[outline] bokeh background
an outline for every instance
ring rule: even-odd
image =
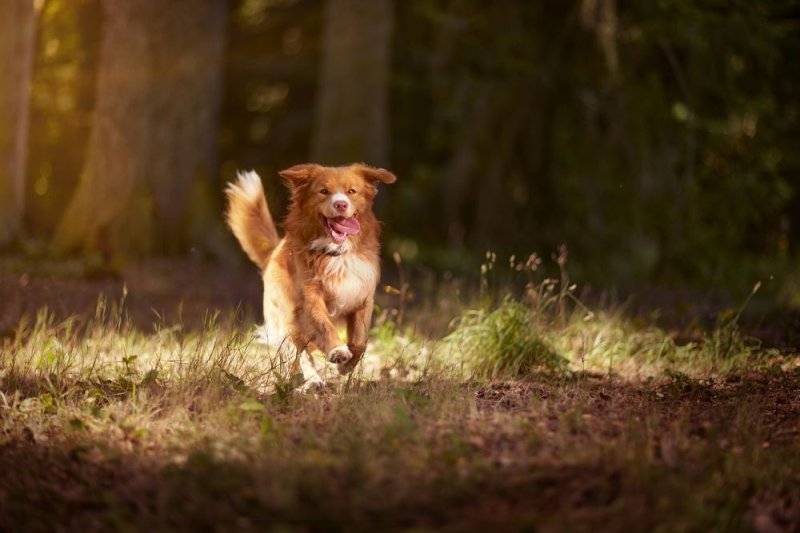
[[[537,251],[545,258],[562,243],[569,247],[572,278],[606,287],[677,286],[746,292],[759,279],[787,305],[798,305],[797,259],[800,237],[800,3],[792,0],[660,1],[578,0],[555,2],[429,0],[3,0],[0,17],[0,239],[6,251],[17,254],[89,257],[103,265],[122,265],[152,256],[189,256],[214,263],[245,262],[222,223],[223,187],[239,169],[255,169],[262,175],[273,212],[285,214],[286,194],[276,171],[306,160],[335,165],[358,160],[393,170],[400,180],[380,193],[377,209],[385,225],[385,252],[437,273],[475,274],[489,249],[503,259]]]

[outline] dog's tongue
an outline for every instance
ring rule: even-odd
[[[360,225],[357,219],[353,217],[338,217],[330,220],[330,223],[333,229],[340,233],[350,235],[359,233],[360,229]]]

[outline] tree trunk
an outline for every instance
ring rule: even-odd
[[[24,200],[25,154],[27,139],[29,111],[28,107],[30,83],[32,71],[34,43],[34,9],[33,0],[4,0],[0,5],[0,70],[3,74],[0,80],[0,246],[9,243],[20,230]]]
[[[208,178],[216,169],[217,118],[221,91],[226,4],[225,0],[174,0],[164,3],[154,0],[104,0],[106,18],[97,85],[97,102],[86,160],[79,184],[61,222],[54,241],[57,248],[63,251],[78,249],[98,250],[115,257],[138,256],[159,251],[177,251],[184,243],[187,199],[196,179]]]
[[[189,194],[196,182],[207,184],[218,169],[217,151],[219,126],[218,119],[222,93],[225,32],[227,21],[227,2],[218,0],[173,0],[162,2],[156,1],[159,7],[151,29],[153,43],[151,59],[153,79],[151,104],[154,115],[154,127],[149,138],[154,144],[147,186],[153,195],[157,219],[161,225],[165,241],[162,248],[168,251],[175,251],[185,245],[185,229]]]
[[[488,246],[505,244],[497,236],[506,234],[501,230],[513,215],[513,204],[507,194],[508,171],[512,166],[513,153],[528,115],[530,87],[524,83],[502,82],[482,82],[475,84],[471,94],[472,108],[463,124],[456,147],[441,183],[444,202],[444,217],[450,242],[457,245],[468,243]],[[509,209],[497,210],[496,205],[508,205]]]
[[[390,69],[391,36],[393,20],[392,0],[326,0],[325,27],[323,39],[323,52],[312,159],[323,164],[332,164],[362,161],[376,165],[387,165],[389,156],[388,82]]]
[[[470,94],[471,108],[467,114],[468,120],[463,121],[470,126],[461,128],[458,132],[453,154],[441,182],[444,212],[444,228],[451,244],[460,246],[464,244],[469,229],[465,215],[465,206],[474,198],[469,194],[474,188],[474,183],[480,164],[479,160],[484,153],[486,139],[492,119],[490,107],[491,85],[485,82],[476,84],[464,83],[466,91]]]

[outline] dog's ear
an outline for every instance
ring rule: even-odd
[[[298,185],[312,177],[316,171],[321,167],[316,164],[300,164],[284,170],[279,171],[279,175],[284,178],[289,185]]]
[[[395,175],[389,171],[382,168],[375,168],[362,163],[354,165],[357,172],[361,173],[364,178],[370,181],[377,181],[388,184],[394,183],[397,179]]]

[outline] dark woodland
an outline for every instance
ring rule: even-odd
[[[796,0],[566,0],[562,1],[368,0],[1,0],[0,10],[0,282],[0,530],[226,529],[231,530],[477,529],[797,531],[800,527],[800,168],[800,3]],[[398,183],[381,187],[374,208],[382,224],[382,271],[367,357],[352,377],[329,377],[327,388],[315,394],[298,393],[297,377],[279,354],[266,354],[256,341],[263,290],[258,274],[225,226],[225,188],[243,169],[259,172],[275,220],[282,221],[290,198],[278,171],[306,161],[335,166],[358,162],[392,170]]]

